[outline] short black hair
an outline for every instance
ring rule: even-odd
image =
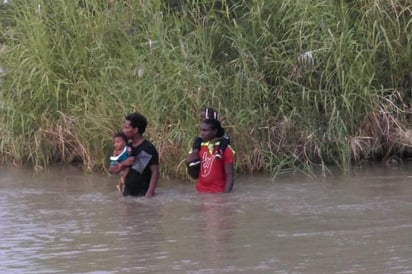
[[[137,112],[136,112],[128,114],[125,118],[126,120],[130,121],[130,125],[134,128],[138,128],[140,134],[143,134],[145,131],[148,123],[146,118],[141,114]]]
[[[113,140],[114,138],[118,138],[118,137],[123,139],[126,144],[128,141],[128,139],[126,135],[122,132],[118,132],[113,135]]]

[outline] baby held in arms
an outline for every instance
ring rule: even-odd
[[[119,163],[125,160],[130,156],[131,150],[129,146],[127,146],[127,139],[126,135],[121,132],[117,132],[113,137],[113,143],[114,149],[111,157],[110,158],[110,165],[109,169],[115,166]],[[116,187],[121,194],[123,191],[125,180],[126,177],[129,172],[130,168],[126,166],[121,169],[120,174],[120,178]]]

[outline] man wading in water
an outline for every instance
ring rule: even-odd
[[[196,190],[199,192],[205,192],[216,193],[229,192],[232,190],[234,182],[234,152],[230,145],[224,151],[221,157],[217,157],[216,151],[219,150],[220,140],[224,134],[224,130],[218,120],[214,119],[206,119],[201,123],[200,132],[202,141],[199,152],[196,150],[191,152],[186,159],[186,163],[188,166],[189,173],[192,177],[197,178]],[[197,162],[200,161],[200,165],[195,166],[190,165]],[[193,170],[190,169],[194,167]]]
[[[129,145],[132,151],[131,155],[133,155],[110,169],[110,173],[118,173],[124,166],[130,166],[130,170],[125,179],[123,195],[126,196],[130,195],[135,196],[141,196],[150,197],[154,196],[159,177],[159,155],[154,145],[143,137],[145,131],[147,126],[147,121],[145,117],[139,113],[135,112],[130,114],[125,117],[123,132],[129,140]]]

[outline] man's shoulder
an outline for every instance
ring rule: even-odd
[[[233,160],[235,155],[235,151],[230,145],[224,150],[223,157],[226,159],[231,159],[232,162]]]
[[[142,142],[142,146],[148,147],[152,147],[155,148],[155,145],[150,141],[146,139]]]
[[[142,146],[140,146],[142,150],[144,150],[149,153],[157,153],[157,150],[154,144],[150,141],[145,139],[141,145]]]

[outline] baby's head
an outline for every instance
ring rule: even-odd
[[[115,148],[119,150],[124,148],[127,143],[127,137],[124,133],[120,132],[117,132],[113,137],[113,144]]]

